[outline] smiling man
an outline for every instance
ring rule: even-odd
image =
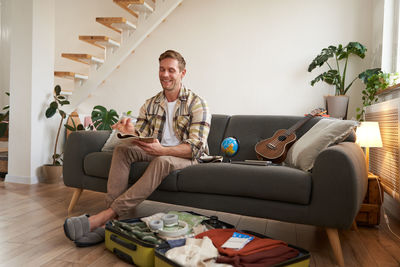
[[[129,118],[122,118],[113,128],[124,134],[134,134],[143,137],[153,137],[154,141],[150,143],[135,141],[130,145],[117,146],[114,150],[109,174],[106,199],[107,209],[93,216],[84,215],[77,217],[67,218],[64,224],[64,230],[67,237],[72,240],[79,246],[86,246],[104,241],[104,226],[107,221],[122,216],[135,207],[149,196],[159,185],[166,176],[172,171],[184,168],[190,165],[197,164],[200,156],[208,153],[207,139],[210,127],[211,115],[205,101],[182,84],[182,80],[186,73],[185,60],[177,51],[169,50],[159,56],[159,78],[163,90],[153,97],[147,100],[141,108],[135,126]],[[128,187],[128,182],[131,163],[140,161],[150,162],[145,172],[132,187]]]

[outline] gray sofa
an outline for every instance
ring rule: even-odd
[[[205,163],[192,166],[170,174],[149,198],[151,200],[200,208],[303,224],[325,227],[339,265],[343,263],[337,229],[347,229],[351,227],[365,195],[367,184],[367,173],[364,155],[360,147],[355,143],[353,134],[346,141],[323,150],[318,156],[311,173],[285,166],[259,166],[224,163]],[[100,152],[111,132],[105,131],[72,132],[67,141],[65,151],[63,177],[65,185],[76,188],[70,204],[69,211],[73,208],[83,189],[106,192],[107,178],[112,156],[111,152]],[[293,116],[236,115],[238,116],[213,115],[210,134],[208,139],[211,155],[220,155],[220,142],[226,137],[235,136],[240,142],[240,152],[231,160],[257,159],[254,147],[256,143],[273,135],[276,130],[289,128],[302,118]],[[139,162],[132,165],[129,183],[134,184],[144,171],[148,163]],[[320,119],[314,117],[296,132],[299,138]]]

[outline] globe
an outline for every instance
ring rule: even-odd
[[[239,149],[239,141],[234,137],[228,137],[224,139],[221,144],[221,150],[224,155],[229,158],[230,158],[236,155]]]

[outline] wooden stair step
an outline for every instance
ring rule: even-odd
[[[87,80],[89,76],[81,74],[73,72],[61,71],[54,71],[54,76],[62,78],[71,79]]]
[[[153,7],[148,4],[145,0],[113,0],[113,2],[120,6],[120,7],[124,9],[134,16],[137,17],[138,17],[138,12],[152,12],[154,11]]]
[[[95,21],[119,33],[122,33],[122,30],[134,30],[136,29],[136,25],[135,25],[129,21],[125,18],[121,17],[98,17]]]
[[[79,40],[83,41],[98,47],[104,49],[107,47],[120,47],[120,43],[106,36],[79,36]]]
[[[62,57],[64,57],[78,62],[90,65],[92,63],[103,64],[104,62],[104,60],[93,56],[88,54],[67,53],[62,53]]]

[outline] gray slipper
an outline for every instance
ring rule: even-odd
[[[88,219],[89,215],[85,214],[78,217],[75,217],[67,218],[64,223],[64,232],[67,237],[71,240],[74,241],[80,238],[90,232],[90,228],[89,221]]]
[[[105,238],[105,228],[102,228],[100,227],[88,233],[75,241],[76,246],[79,247],[86,247],[95,245],[103,242]]]

